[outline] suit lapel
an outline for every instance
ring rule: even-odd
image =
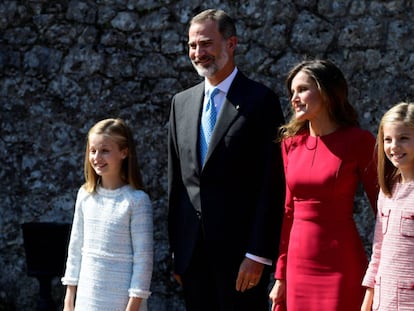
[[[220,141],[225,135],[228,131],[234,121],[238,116],[243,103],[242,98],[240,92],[242,92],[241,84],[244,77],[239,71],[236,76],[229,90],[220,112],[213,132],[208,150],[205,161],[207,163],[211,155]]]
[[[185,114],[187,120],[182,120],[186,126],[184,135],[188,135],[191,148],[190,149],[192,159],[197,159],[200,168],[199,143],[199,139],[201,116],[201,112],[203,104],[204,94],[204,83],[200,83],[196,88],[194,88],[188,99],[188,105],[185,106],[187,110]]]
[[[211,138],[206,158],[206,162],[210,155],[214,150],[217,145],[223,137],[227,132],[233,121],[238,115],[238,106],[234,106],[227,98],[222,107]]]

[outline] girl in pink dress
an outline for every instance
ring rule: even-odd
[[[367,287],[361,310],[366,311],[376,310],[385,311],[414,311],[414,103],[400,103],[385,113],[380,123],[377,140],[378,144],[378,177],[381,190],[378,200],[378,212],[376,222],[372,256],[362,284]]]
[[[374,210],[378,192],[376,175],[375,148],[375,137],[369,132],[360,128],[356,112],[348,101],[347,83],[341,71],[331,62],[324,60],[316,60],[302,62],[290,71],[287,80],[287,86],[293,111],[293,116],[290,122],[282,127],[282,151],[286,181],[286,199],[281,241],[275,276],[276,282],[270,294],[272,302],[272,310],[281,310],[280,307],[286,307],[288,311],[359,311],[364,294],[364,288],[360,285],[369,262],[353,218],[354,200],[358,184],[361,182]]]

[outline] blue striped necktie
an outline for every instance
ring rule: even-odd
[[[213,130],[216,122],[217,114],[216,109],[214,103],[214,96],[220,91],[218,88],[214,88],[210,94],[210,97],[203,110],[200,129],[200,152],[201,162],[203,166],[204,164],[205,158],[207,154],[208,148]]]

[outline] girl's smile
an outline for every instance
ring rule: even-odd
[[[91,165],[95,171],[97,175],[101,176],[102,180],[102,185],[107,185],[109,180],[117,180],[116,184],[121,183],[121,174],[122,162],[126,157],[128,153],[128,149],[127,148],[120,150],[119,146],[113,139],[108,136],[101,134],[91,134],[89,138],[89,160]]]

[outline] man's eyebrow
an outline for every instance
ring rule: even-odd
[[[191,41],[188,42],[188,45],[196,44],[196,42],[204,43],[208,43],[213,41],[212,39],[208,38],[204,39],[202,39]]]

